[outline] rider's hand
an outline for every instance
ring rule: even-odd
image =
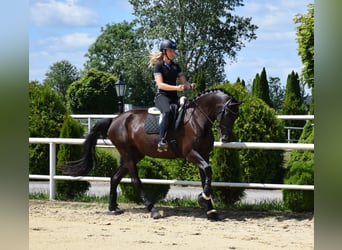
[[[196,84],[195,83],[191,83],[190,86],[191,89],[196,89]]]
[[[187,87],[185,85],[181,84],[176,87],[178,87],[177,89],[178,91],[182,91]]]

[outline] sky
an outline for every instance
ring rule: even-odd
[[[68,61],[81,70],[87,58],[83,55],[87,53],[89,47],[101,33],[101,27],[111,23],[130,22],[133,18],[133,8],[127,0],[30,0],[29,4],[29,81],[36,80],[41,82],[45,79],[45,75],[54,63],[64,60]],[[256,31],[257,39],[247,42],[245,47],[240,50],[235,61],[227,59],[225,69],[226,79],[234,83],[238,77],[245,80],[246,84],[251,84],[256,74],[261,72],[264,66],[268,77],[279,77],[281,84],[285,85],[288,75],[293,70],[300,74],[302,67],[301,60],[297,52],[298,45],[296,41],[296,26],[293,21],[295,14],[307,14],[307,4],[314,0],[246,0],[243,7],[236,8],[236,14],[245,17],[252,17],[252,23],[259,27]]]

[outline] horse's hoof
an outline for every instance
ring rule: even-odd
[[[115,209],[109,209],[109,210],[108,214],[115,215],[119,215],[124,213],[124,210],[122,210],[118,208],[113,208]]]
[[[151,211],[151,218],[156,219],[158,219],[162,217],[161,213],[155,208],[152,208]]]
[[[219,217],[217,211],[214,209],[207,211],[207,216],[208,220],[214,221],[218,221],[219,219]]]

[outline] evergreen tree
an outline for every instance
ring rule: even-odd
[[[219,86],[226,90],[239,100],[244,100],[244,103],[239,106],[239,116],[234,125],[234,141],[243,141],[283,142],[286,139],[283,120],[277,119],[275,111],[258,98],[249,95],[246,88],[245,88],[239,84],[225,84]],[[273,183],[282,183],[284,173],[284,169],[282,165],[283,159],[283,152],[278,150],[245,149],[239,151],[239,160],[241,168],[242,182]]]
[[[86,181],[68,181],[60,180],[56,182],[57,197],[60,199],[72,199],[78,196],[83,194],[87,191],[90,186],[90,183]],[[58,151],[57,156],[57,166],[59,167],[64,165],[68,161],[73,161],[77,160],[81,158],[83,149],[82,145],[61,144]],[[82,125],[68,115],[65,118],[60,134],[59,138],[82,138],[84,133]],[[57,168],[57,174],[62,174],[59,168]]]
[[[263,68],[261,74],[260,73],[260,77],[258,73],[253,81],[253,90],[252,95],[262,100],[268,105],[271,107],[272,107],[271,99],[270,98],[269,89],[266,72],[265,68]]]
[[[253,80],[252,87],[252,96],[260,98],[258,97],[261,95],[260,92],[260,76],[258,72]]]
[[[288,76],[287,81],[285,95],[281,113],[285,115],[301,115],[305,114],[306,109],[303,100],[300,87],[300,83],[298,74],[293,71]],[[305,121],[299,120],[285,120],[285,126],[292,127],[297,127],[301,128],[305,126]],[[302,132],[301,130],[292,129],[290,134],[291,140],[298,140]]]

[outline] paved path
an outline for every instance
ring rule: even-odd
[[[245,192],[246,194],[242,201],[250,204],[257,203],[263,201],[282,201],[282,194],[281,190],[274,190],[252,189],[246,189]],[[168,193],[165,199],[183,198],[187,197],[188,198],[196,198],[198,194],[202,191],[200,187],[187,187],[171,185]],[[109,182],[90,182],[91,186],[86,194],[94,196],[100,196],[98,197],[109,195]],[[44,193],[48,194],[49,190],[49,186],[48,182],[41,181],[29,182],[29,193]],[[120,192],[120,189],[117,191]]]

